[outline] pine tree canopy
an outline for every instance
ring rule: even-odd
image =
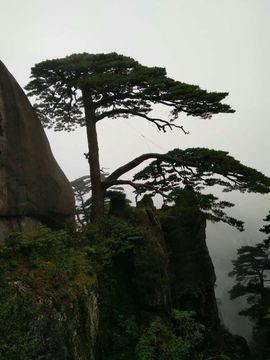
[[[243,165],[225,152],[197,148],[184,150],[176,149],[166,154],[144,154],[117,169],[104,180],[101,176],[101,171],[96,123],[104,118],[133,117],[140,117],[155,125],[160,130],[178,128],[187,133],[177,120],[180,114],[208,119],[214,114],[234,112],[229,105],[222,103],[228,92],[209,92],[198,87],[168,78],[164,68],[143,66],[133,59],[116,53],[100,54],[90,54],[84,53],[71,55],[60,59],[46,60],[35,65],[31,71],[31,80],[26,87],[30,96],[34,96],[36,101],[35,107],[45,127],[70,131],[79,126],[86,126],[86,131],[89,151],[86,155],[89,163],[92,195],[92,219],[97,222],[104,214],[104,203],[106,192],[110,187],[125,184],[133,186],[139,195],[147,190],[153,194],[160,193],[164,196],[177,197],[172,193],[183,185],[190,185],[197,194],[197,198],[203,210],[216,209],[207,215],[213,220],[222,220],[242,229],[242,222],[227,216],[222,209],[233,205],[228,202],[221,202],[212,195],[203,196],[198,193],[207,186],[221,185],[224,191],[238,190],[244,192],[268,193],[270,189],[269,179],[259,172]],[[119,178],[148,159],[156,160],[136,175],[133,181]],[[169,115],[162,118],[155,116],[161,105],[167,108]]]
[[[199,191],[209,186],[220,185],[225,192],[236,190],[243,192],[268,193],[270,190],[270,179],[255,169],[245,166],[228,154],[228,152],[208,149],[206,148],[189,148],[185,150],[175,149],[167,153],[151,163],[141,171],[135,175],[134,180],[143,180],[146,185],[152,186],[156,189],[167,193],[173,189],[178,188],[180,183],[191,185],[193,189]]]
[[[224,151],[211,150],[206,148],[190,148],[185,150],[175,149],[165,154],[151,153],[144,154],[124,165],[116,170],[104,180],[104,186],[107,188],[113,185],[132,185],[136,193],[140,195],[147,192],[153,195],[159,194],[169,201],[183,201],[187,188],[192,189],[193,194],[192,196],[200,210],[204,212],[209,220],[214,221],[222,221],[236,227],[241,231],[243,230],[243,222],[229,216],[225,213],[224,209],[235,205],[227,201],[220,201],[215,195],[202,193],[203,190],[216,185],[220,186],[224,192],[236,190],[243,192],[267,193],[270,192],[270,179],[258,171],[242,164]],[[142,163],[144,160],[155,159],[147,166],[136,174],[132,181],[119,178]]]
[[[266,234],[269,234],[269,240],[270,238],[270,213],[269,213],[264,220],[265,222],[269,222],[263,226],[260,230],[262,232]]]
[[[174,127],[183,128],[174,122],[180,113],[203,118],[210,118],[214,114],[235,112],[229,106],[220,102],[229,94],[225,92],[208,92],[195,85],[191,85],[174,80],[166,76],[166,68],[143,66],[133,59],[116,53],[100,54],[93,54],[84,53],[74,54],[63,58],[43,61],[37,64],[31,69],[32,79],[26,87],[30,96],[35,96],[36,102],[35,106],[44,125],[55,130],[72,130],[78,126],[85,126],[85,120],[83,111],[86,99],[91,106],[96,122],[106,117],[110,118],[136,116],[142,117],[156,125],[159,130],[165,131]],[[156,103],[170,108],[170,120],[148,116]]]

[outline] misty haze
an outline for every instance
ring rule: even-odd
[[[0,288],[0,359],[70,359],[111,360],[126,359],[151,360],[270,359],[270,293],[269,289],[270,253],[270,143],[269,139],[270,53],[269,47],[270,21],[270,4],[268,0],[208,0],[126,1],[122,0],[26,1],[13,0],[2,5],[0,16],[1,57],[0,62]]]

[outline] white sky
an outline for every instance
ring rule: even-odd
[[[82,52],[97,53],[114,51],[134,58],[145,65],[166,67],[169,76],[177,80],[199,85],[203,88],[214,91],[228,91],[230,94],[226,101],[236,110],[236,114],[220,114],[211,120],[189,119],[184,121],[185,128],[191,132],[188,136],[177,130],[163,134],[140,119],[122,120],[104,120],[98,127],[102,166],[110,170],[149,150],[164,152],[176,147],[206,147],[225,150],[248,166],[252,166],[270,176],[270,150],[269,131],[270,109],[269,105],[270,89],[270,49],[269,45],[270,23],[270,0],[75,0],[0,0],[0,58],[23,87],[28,82],[31,66],[40,61]],[[217,274],[221,277],[229,267],[236,248],[244,242],[258,240],[257,229],[270,207],[269,196],[233,195],[238,206],[234,212],[241,218],[246,219],[249,232],[240,235],[227,227],[209,227],[209,244],[216,261]],[[52,149],[58,162],[70,180],[88,173],[88,165],[83,155],[87,150],[84,128],[73,134],[48,132]],[[227,261],[224,254],[229,254]]]

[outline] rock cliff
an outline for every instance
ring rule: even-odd
[[[54,225],[58,225],[73,214],[74,204],[73,192],[69,183],[54,158],[44,131],[39,120],[26,96],[21,88],[2,62],[0,62],[0,238],[10,231],[32,228],[40,221]]]
[[[152,198],[146,194],[141,201],[137,205],[135,212],[135,224],[143,231],[144,237],[144,243],[136,253],[138,259],[148,259],[147,266],[142,266],[142,261],[137,261],[140,265],[141,269],[137,267],[137,273],[141,274],[150,270],[154,273],[158,281],[149,281],[150,286],[147,292],[141,292],[142,286],[138,287],[137,292],[139,295],[140,302],[143,307],[153,311],[164,310],[168,309],[170,306],[170,291],[168,269],[168,258],[166,252],[166,247],[164,241],[164,237],[161,226],[159,216],[157,210],[154,206]],[[149,282],[145,278],[144,283]],[[135,258],[135,263],[136,265],[136,256]]]
[[[195,310],[203,321],[214,327],[219,327],[219,319],[217,306],[214,289],[216,279],[214,267],[206,244],[206,221],[205,216],[201,213],[184,213],[179,212],[168,219],[164,225],[164,232],[169,254],[169,271],[171,278],[172,306],[176,308],[185,308],[188,310]]]

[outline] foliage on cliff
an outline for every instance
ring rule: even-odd
[[[10,236],[0,248],[0,331],[1,335],[0,344],[0,357],[4,359],[65,359],[68,353],[72,356],[77,352],[85,355],[86,360],[92,351],[91,344],[81,342],[78,338],[91,337],[84,325],[82,310],[87,314],[87,298],[91,298],[91,292],[96,284],[96,276],[87,257],[89,249],[81,246],[64,231],[52,231],[46,228],[42,228],[34,232],[22,234],[18,233]],[[79,332],[87,332],[84,336]]]
[[[176,310],[171,310],[169,298],[164,297],[164,288],[170,290],[166,271],[168,259],[165,253],[159,251],[159,246],[153,242],[149,243],[149,236],[142,227],[132,225],[128,222],[115,218],[110,218],[104,222],[104,229],[106,236],[103,249],[106,261],[98,276],[99,282],[100,306],[100,328],[98,340],[98,359],[116,360],[132,359],[136,360],[179,359],[200,359],[199,355],[203,353],[202,343],[205,339],[205,333],[204,326],[197,321],[195,313]],[[133,225],[137,220],[133,216]],[[99,243],[98,248],[102,249]]]
[[[14,359],[61,359],[84,360],[89,359],[108,360],[150,360],[167,359],[178,360],[203,359],[216,354],[221,358],[222,350],[213,347],[209,339],[210,328],[206,328],[198,306],[193,301],[194,293],[198,297],[205,296],[197,288],[186,290],[183,283],[179,284],[185,294],[179,307],[173,308],[170,296],[170,287],[175,285],[168,273],[170,256],[162,239],[162,231],[158,224],[158,212],[151,212],[151,207],[138,209],[129,208],[124,217],[108,216],[98,225],[90,224],[71,233],[67,231],[54,231],[44,228],[32,233],[12,234],[0,248],[0,330],[3,335],[0,340],[0,354],[3,358]],[[153,223],[149,225],[144,216],[148,217]],[[125,214],[126,202],[121,201],[123,208]],[[171,217],[172,212],[168,211],[167,215]]]
[[[191,312],[173,310],[168,318],[157,317],[144,329],[139,339],[136,349],[137,359],[140,360],[165,360],[169,359],[174,360],[186,360],[188,359],[199,360],[203,359],[203,341],[205,337],[205,329],[203,325],[195,321],[195,314]]]

